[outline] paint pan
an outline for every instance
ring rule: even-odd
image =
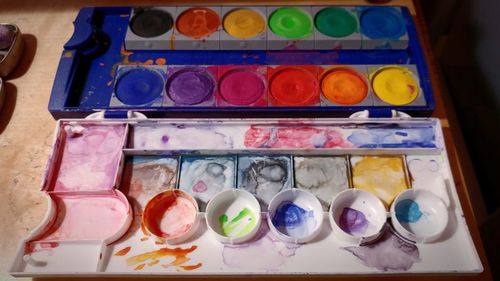
[[[267,44],[266,7],[238,7],[222,6],[223,22],[223,31],[221,31],[220,46],[222,50],[266,50]]]
[[[346,67],[330,67],[323,72],[320,79],[322,97],[328,104],[335,105],[341,105],[345,106],[358,105],[362,104],[367,99],[369,91],[368,82],[364,73],[361,72],[357,69],[345,66]]]
[[[361,49],[361,35],[359,32],[359,24],[355,8],[351,7],[346,7],[330,6],[332,7],[313,6],[314,24],[316,28],[314,32],[315,44],[315,49],[321,50],[356,49]]]
[[[221,26],[220,7],[177,7],[176,29],[174,35],[174,49],[203,49],[218,50],[220,46],[219,44],[220,36],[219,30]]]
[[[170,43],[173,33],[173,26],[174,22],[173,18],[176,12],[176,7],[148,7],[146,8],[140,7],[132,9],[131,15],[125,38],[125,48],[128,50],[163,50],[170,49]]]
[[[318,67],[314,66],[279,66],[277,67],[271,67],[268,69],[269,85],[269,101],[271,105],[278,106],[309,106],[318,104],[320,100],[319,95],[319,84],[317,80]]]
[[[267,106],[267,68],[264,66],[221,66],[219,69],[218,96],[217,103],[218,106]]]
[[[409,41],[406,28],[406,22],[403,16],[400,8],[390,7],[369,7],[361,11],[359,20],[361,32],[363,37],[362,46],[363,49],[404,49],[408,47],[408,41]]]
[[[355,244],[361,244],[376,239],[379,235],[387,219],[386,209],[380,200],[376,196],[369,192],[363,190],[353,189],[348,189],[337,194],[332,201],[329,211],[329,218],[331,226],[336,237],[344,241]]]
[[[191,237],[195,232],[199,224],[197,216],[199,209],[196,200],[189,194],[180,190],[168,190],[158,194],[148,201],[143,212],[142,219],[145,229],[160,241],[164,241],[170,244],[177,244],[185,241]]]
[[[162,106],[163,97],[165,94],[165,80],[166,66],[136,66],[120,65],[118,68],[112,97],[110,101],[110,106],[150,106],[157,107]]]
[[[265,211],[272,198],[278,193],[283,190],[292,188],[292,165],[290,157],[286,156],[238,156],[238,176],[237,180],[238,188],[249,192],[255,196],[261,204],[261,208]]]
[[[415,101],[419,95],[420,89],[418,79],[409,69],[394,65],[389,66],[385,66],[370,74],[371,85],[376,96],[384,102],[391,105],[407,105]]]
[[[314,26],[311,14],[311,7],[268,7],[268,26],[270,31],[268,33],[268,49],[273,50],[278,50],[313,49],[314,47],[313,32]]]
[[[327,210],[334,196],[340,192],[347,189],[349,185],[349,180],[347,166],[347,161],[345,157],[300,157],[296,156],[294,159],[294,171],[295,187],[308,191],[315,195],[320,201],[325,211]]]
[[[20,59],[24,48],[24,43],[21,32],[18,26],[14,24],[0,23],[0,77],[5,77],[14,70]]]
[[[408,189],[409,185],[406,175],[406,169],[403,157],[399,156],[354,156],[350,158],[352,173],[352,182],[354,188],[368,191],[379,197],[388,209],[396,196],[400,193]]]
[[[167,91],[167,98],[165,101],[166,105],[187,106],[209,106],[214,104],[216,87],[217,67],[187,66],[170,66],[167,71],[168,78],[166,87]]]
[[[232,244],[238,244],[252,239],[260,228],[261,220],[261,209],[258,201],[252,194],[246,191],[237,189],[233,189],[220,192],[208,203],[205,216],[207,225],[216,238],[223,243]]]
[[[398,195],[391,207],[391,221],[396,231],[409,240],[419,243],[425,243],[434,241],[442,235],[448,224],[448,210],[444,204],[443,200],[430,191],[414,189],[410,189]]]
[[[271,201],[269,205],[268,219],[267,219],[269,227],[275,235],[285,242],[296,243],[307,243],[316,237],[320,232],[323,221],[323,209],[321,203],[312,193],[296,188],[282,191],[275,196]]]
[[[235,159],[232,157],[202,157],[195,156],[191,157],[183,157],[182,160],[180,177],[179,182],[179,189],[191,194],[197,201],[201,211],[205,210],[206,205],[215,195],[221,191],[234,188],[235,186]]]

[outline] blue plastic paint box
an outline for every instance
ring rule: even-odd
[[[434,109],[434,100],[427,66],[414,22],[406,7],[376,7],[304,6],[294,7],[305,22],[311,21],[307,36],[308,44],[302,44],[302,38],[281,38],[282,32],[269,28],[270,19],[281,7],[186,7],[164,6],[160,7],[98,7],[81,9],[74,23],[75,31],[64,47],[55,79],[48,108],[54,118],[82,117],[98,110],[119,116],[130,110],[144,112],[148,117],[241,116],[343,116],[362,110],[369,110],[372,116],[389,116],[391,110],[403,111],[415,116],[428,116]],[[265,28],[253,37],[236,38],[224,22],[234,12],[259,14]],[[339,30],[329,30],[328,20],[332,13],[352,18]],[[278,42],[293,42],[278,49],[268,49],[270,40]],[[186,29],[190,22],[194,27]]]

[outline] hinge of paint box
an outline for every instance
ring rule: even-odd
[[[350,115],[350,118],[360,118],[364,119],[369,118],[411,118],[411,116],[406,113],[399,111],[387,109],[368,109],[370,110],[365,110],[356,112]]]
[[[127,119],[128,117],[128,111],[114,110],[105,110],[104,113],[104,119]]]
[[[393,112],[389,109],[368,109],[368,117],[371,118],[388,118],[395,117],[394,115],[393,117]]]

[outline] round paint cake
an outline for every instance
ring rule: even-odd
[[[319,86],[316,77],[309,71],[303,68],[283,66],[284,67],[278,67],[270,79],[270,95],[276,100],[277,105],[290,106],[302,106],[314,104],[318,100],[319,94]]]
[[[321,80],[321,87],[323,95],[331,102],[343,105],[354,105],[363,101],[366,97],[368,93],[368,88],[367,84],[359,73],[350,69],[339,68],[328,71],[324,74]]]
[[[406,105],[412,103],[417,97],[419,93],[419,86],[412,72],[408,69],[397,66],[388,66],[380,69],[371,75],[371,83],[375,94],[383,101],[392,105]]]
[[[158,72],[142,67],[138,67],[127,71],[124,74],[120,75],[115,85],[115,95],[121,102],[127,105],[145,105],[151,103],[161,96],[164,86],[164,80]]]
[[[339,38],[348,36],[357,31],[358,25],[355,15],[350,12],[344,8],[340,7],[330,7],[321,10],[315,17],[315,25],[319,32],[323,34],[331,37],[335,37]]]
[[[211,74],[205,68],[199,67],[184,67],[173,73],[169,78],[167,84],[167,93],[171,100],[180,105],[194,105],[199,104],[209,99],[213,95],[215,87],[215,81]]]
[[[404,19],[397,9],[390,7],[372,7],[363,11],[360,17],[361,32],[370,39],[397,39],[406,33],[406,23]]]
[[[156,37],[165,33],[169,31],[173,26],[173,19],[171,15],[167,12],[162,10],[152,9],[148,9],[146,10],[140,10],[134,15],[130,21],[130,27],[133,33],[141,37],[147,38]]]
[[[221,78],[219,82],[219,93],[224,100],[233,105],[249,105],[255,102],[264,95],[266,88],[266,83],[263,76],[250,69],[242,68],[236,68],[225,73]]]
[[[200,7],[195,7],[186,10],[179,15],[176,22],[176,27],[179,32],[184,35],[191,38],[197,39],[204,38],[209,36],[213,33],[217,31],[221,23],[219,15],[214,11],[212,9]]]
[[[313,25],[311,17],[306,11],[300,8],[290,7],[283,7],[279,8],[272,13],[269,18],[269,25],[272,32],[279,36],[290,39],[298,39],[307,37],[311,35],[313,31]]]
[[[226,32],[233,37],[243,39],[255,37],[265,31],[266,24],[264,18],[258,11],[250,9],[245,8],[241,8],[230,11],[224,18],[223,25]]]

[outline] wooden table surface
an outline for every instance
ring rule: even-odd
[[[0,206],[0,280],[14,279],[8,275],[7,270],[20,239],[24,237],[41,222],[47,207],[45,199],[39,190],[52,142],[55,125],[55,121],[49,113],[47,106],[55,74],[64,43],[69,39],[73,31],[72,23],[81,7],[88,6],[128,6],[132,4],[122,1],[91,1],[77,0],[73,1],[39,0],[16,1],[12,0],[0,0],[0,22],[16,23],[24,34],[25,46],[24,55],[15,71],[4,79],[7,95],[4,106],[0,111],[0,197],[5,201]],[[375,280],[397,279],[412,280],[492,280],[471,203],[479,195],[469,188],[478,186],[470,172],[470,163],[466,153],[449,97],[445,91],[431,49],[426,33],[419,7],[414,7],[411,0],[390,1],[390,5],[407,5],[415,17],[427,56],[436,103],[436,109],[433,116],[441,119],[444,131],[446,144],[457,189],[470,231],[484,267],[484,272],[478,275],[458,276],[393,276],[379,276],[369,278]],[[366,4],[365,1],[346,0],[342,1],[294,1],[298,4],[336,4],[340,5],[359,4]],[[160,5],[154,1],[135,1],[134,5]],[[263,4],[291,4],[284,1],[260,1]],[[198,1],[198,3],[214,2],[212,4],[235,3],[234,1]],[[67,278],[67,280],[87,280],[87,278]],[[166,2],[165,5],[174,5],[181,2]],[[308,279],[326,279],[321,277],[308,277]],[[182,3],[197,3],[197,1],[182,1]],[[94,280],[108,280],[108,278],[95,278]],[[35,280],[51,280],[44,278],[35,278]],[[235,1],[244,5],[245,1]],[[259,1],[246,1],[252,4]],[[361,279],[359,276],[351,279]]]

